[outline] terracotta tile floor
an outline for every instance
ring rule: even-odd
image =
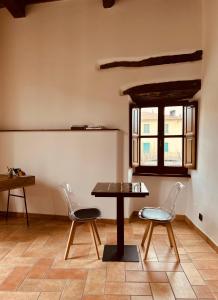
[[[32,219],[28,229],[23,219],[16,219],[10,218],[7,224],[1,215],[0,224],[0,300],[24,300],[66,300],[70,299],[77,300],[152,300],[191,299],[218,299],[218,254],[192,229],[183,222],[175,222],[173,226],[181,259],[181,264],[176,263],[175,254],[169,246],[167,235],[164,227],[155,227],[147,262],[131,263],[125,263],[113,262],[105,263],[96,259],[96,255],[87,225],[81,225],[77,228],[75,243],[71,248],[68,261],[64,261],[63,256],[70,226],[70,222],[55,220],[44,220]],[[140,244],[145,224],[138,222],[125,225],[126,244]],[[98,224],[100,235],[103,243],[116,243],[116,229],[115,225]],[[102,256],[103,245],[98,248]],[[139,247],[141,258],[144,250]]]

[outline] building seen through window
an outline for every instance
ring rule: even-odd
[[[164,131],[163,135],[164,151],[164,166],[182,166],[182,146],[183,124],[183,106],[168,106],[164,108]],[[141,108],[141,127],[142,129],[140,143],[141,141],[141,146],[140,161],[141,165],[146,166],[158,166],[158,139],[160,134],[158,131],[158,124],[159,116],[158,118],[159,111],[158,107],[147,107],[145,108]]]

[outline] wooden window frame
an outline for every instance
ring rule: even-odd
[[[197,141],[196,143],[197,134],[193,135],[192,139],[193,137],[195,147],[193,157],[194,162],[190,167],[185,161],[185,143],[190,137],[190,133],[186,138],[185,131],[185,125],[186,119],[184,113],[186,107],[191,105],[195,107],[196,111],[195,117],[194,121],[195,121],[194,127],[197,127],[197,101],[179,101],[177,102],[165,102],[161,103],[159,102],[155,102],[149,103],[145,105],[143,104],[139,105],[134,104],[130,104],[130,126],[129,130],[130,134],[130,139],[129,143],[130,147],[129,149],[130,157],[130,166],[134,168],[133,173],[134,175],[155,176],[172,176],[191,177],[188,173],[188,168],[194,169],[196,165],[196,151]],[[164,134],[164,108],[168,106],[183,106],[183,126],[181,135],[174,135]],[[175,167],[171,166],[164,166],[164,138],[182,138],[182,166]],[[158,166],[144,166],[140,165],[141,150],[140,143],[141,138],[148,138],[157,137],[158,141],[158,154],[157,152]],[[150,135],[141,134],[141,108],[145,108],[147,107],[158,107],[158,134],[154,136]],[[134,165],[132,162],[133,149],[132,148],[133,139],[132,128],[132,109],[139,109],[138,118],[139,127],[138,130],[138,135],[134,137],[135,141],[134,142],[138,144],[138,151],[137,155],[138,159],[138,163],[134,162]]]

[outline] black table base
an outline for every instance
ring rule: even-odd
[[[138,253],[137,246],[133,245],[124,245],[124,254],[120,256],[120,255],[117,254],[117,245],[105,245],[104,247],[104,251],[102,261],[112,261],[131,262],[139,262],[139,257]]]

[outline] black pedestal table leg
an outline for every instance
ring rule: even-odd
[[[118,196],[117,199],[117,254],[120,258],[121,257],[124,255],[124,197],[120,196]]]

